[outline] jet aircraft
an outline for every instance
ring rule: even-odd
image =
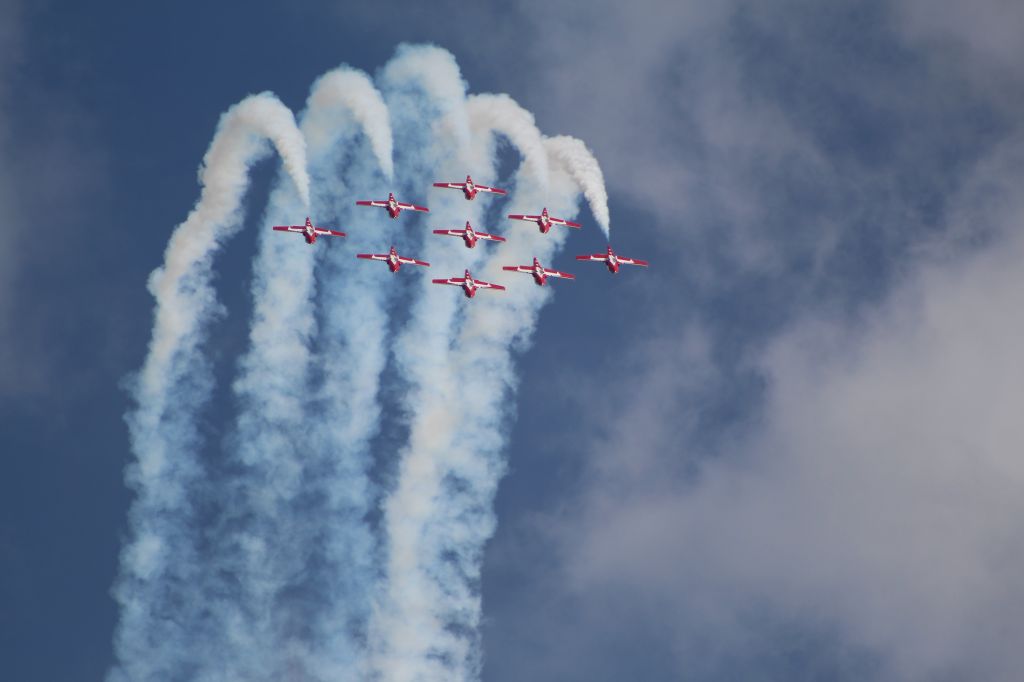
[[[392,245],[388,254],[357,254],[356,258],[380,261],[386,262],[392,274],[400,269],[402,264],[412,264],[427,267],[431,266],[427,262],[401,256],[397,253],[396,248]]]
[[[434,234],[450,236],[457,236],[463,239],[467,248],[474,248],[479,239],[488,240],[499,242],[503,242],[507,240],[502,237],[486,233],[476,231],[471,225],[468,220],[464,229],[458,230],[442,230],[444,229],[433,230]]]
[[[299,233],[303,235],[307,244],[313,245],[319,235],[345,237],[346,233],[325,228],[317,227],[311,223],[311,219],[308,216],[304,225],[282,226],[273,226],[272,230],[279,231]]]
[[[553,277],[569,279],[575,279],[575,276],[571,274],[544,268],[535,256],[532,267],[528,265],[514,266],[504,266],[502,270],[531,274],[535,282],[538,286],[543,286],[546,282],[548,277]]]
[[[560,225],[575,228],[581,228],[581,224],[558,218],[550,217],[546,206],[542,211],[540,215],[534,215],[512,214],[508,215],[509,219],[528,221],[537,223],[541,233],[548,233],[552,225]]]
[[[470,175],[467,175],[465,182],[461,183],[435,182],[432,186],[443,188],[459,189],[463,191],[466,200],[473,200],[476,196],[478,192],[492,193],[502,195],[508,194],[505,190],[477,184],[472,179]]]
[[[357,205],[363,206],[384,207],[392,219],[397,218],[403,210],[408,210],[424,212],[429,212],[428,208],[406,203],[402,203],[397,201],[392,193],[389,193],[388,200],[361,200],[356,202]]]
[[[611,273],[616,274],[621,264],[626,264],[647,267],[649,262],[642,260],[627,258],[617,255],[613,250],[611,246],[608,246],[606,252],[592,255],[582,255],[576,256],[576,260],[587,261],[603,261]]]
[[[505,290],[504,286],[494,284],[479,280],[474,279],[467,268],[463,278],[433,279],[431,283],[458,286],[462,288],[466,297],[471,298],[475,296],[478,289],[486,289]]]

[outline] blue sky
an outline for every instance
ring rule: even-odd
[[[196,171],[223,111],[247,95],[268,90],[298,113],[316,77],[344,63],[386,82],[385,66],[401,42],[437,44],[452,53],[471,92],[506,92],[533,114],[542,133],[582,138],[601,164],[609,193],[612,242],[620,252],[651,260],[651,269],[612,276],[570,258],[605,246],[589,210],[553,265],[578,274],[540,310],[530,348],[514,353],[516,389],[500,450],[509,467],[493,502],[498,526],[482,557],[480,647],[485,680],[759,679],[1009,680],[1023,664],[1015,639],[1022,611],[1020,412],[1022,255],[1022,10],[998,1],[714,3],[505,3],[499,7],[401,3],[375,8],[332,2],[219,4],[5,2],[0,5],[0,198],[8,216],[0,230],[0,430],[0,659],[5,679],[101,680],[115,664],[116,604],[110,593],[129,531],[129,378],[144,362],[154,310],[145,279],[161,264],[168,237],[197,201]],[[232,446],[231,382],[249,343],[253,272],[276,163],[261,162],[245,201],[245,228],[215,260],[215,285],[228,313],[211,328],[207,354],[216,381],[213,406],[200,419],[204,457],[219,463]],[[408,422],[387,419],[370,452],[386,498]],[[404,387],[391,360],[381,387],[384,406],[400,406]],[[415,310],[403,288],[388,330],[397,337]],[[507,180],[519,158],[506,151],[499,166]]]

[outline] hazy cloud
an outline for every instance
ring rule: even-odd
[[[950,222],[986,223],[990,244],[965,256],[961,246],[931,249],[927,262],[905,279],[879,308],[852,319],[808,318],[772,342],[755,362],[770,387],[756,425],[718,458],[704,463],[684,444],[687,424],[699,410],[702,387],[717,379],[706,371],[705,343],[685,342],[674,354],[651,353],[651,371],[621,390],[634,396],[605,439],[595,444],[583,494],[552,521],[563,561],[560,577],[582,604],[617,604],[617,629],[655,619],[679,656],[673,669],[707,680],[724,664],[716,656],[736,662],[757,654],[750,644],[750,612],[765,608],[776,622],[801,624],[809,632],[834,632],[843,643],[879,660],[875,674],[883,679],[945,679],[1012,680],[1024,664],[1016,639],[1024,609],[1024,546],[1021,540],[1024,423],[1018,416],[1024,393],[1024,326],[1016,312],[1024,292],[1023,202],[1016,191],[1024,177],[1024,143],[1018,137],[977,167],[950,212]],[[863,679],[863,669],[854,668],[848,679]],[[702,650],[701,633],[715,644]]]

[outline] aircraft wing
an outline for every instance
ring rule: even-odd
[[[464,236],[465,232],[464,230],[450,230],[439,229],[433,230],[433,234],[437,234],[451,236],[457,236],[461,237]]]
[[[581,224],[559,218],[549,217],[549,219],[552,224],[570,227],[573,228],[580,228],[583,226]]]
[[[466,183],[452,183],[440,182],[433,183],[433,187],[445,188],[460,189],[464,189]]]
[[[404,257],[399,256],[398,259],[401,263],[406,264],[413,264],[421,266],[429,267],[431,265],[427,262],[418,260],[412,258]]]
[[[475,188],[480,191],[492,193],[502,195],[506,195],[507,191],[500,189],[476,184]]]
[[[458,286],[463,286],[466,281],[464,277],[459,278],[433,279],[432,283],[438,284],[442,284]]]
[[[640,266],[647,267],[649,262],[645,261],[636,259],[626,258],[619,256],[618,259],[620,263]]]
[[[365,206],[384,207],[388,205],[388,201],[366,200],[361,200],[356,202],[356,205]]]
[[[356,257],[361,259],[365,259],[381,261],[388,261],[388,254],[357,254]]]
[[[540,220],[541,216],[537,215],[509,214],[508,217],[510,219],[521,220],[535,222]]]
[[[479,239],[490,240],[498,242],[505,242],[506,238],[495,235],[479,232],[475,232],[476,235]]]
[[[296,232],[305,232],[305,226],[273,226],[273,230],[277,231]]]
[[[429,212],[428,208],[405,203],[396,202],[398,207],[404,210],[408,210],[424,212]]]
[[[575,279],[575,276],[571,274],[545,268],[544,273],[548,276],[569,279]]]
[[[527,266],[503,266],[502,270],[507,271],[519,272],[523,273],[532,274],[533,270],[532,266]]]
[[[583,255],[576,256],[576,260],[585,261],[608,261],[607,254],[603,253],[599,253],[601,254]],[[620,261],[622,260],[620,257]]]
[[[325,235],[332,236],[345,237],[346,233],[338,231],[328,229],[324,228],[314,228],[315,233],[319,235]]]
[[[501,290],[505,290],[505,286],[490,283],[483,281],[474,279],[473,282],[478,288],[489,289]]]

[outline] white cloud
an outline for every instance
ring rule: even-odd
[[[105,152],[98,146],[93,117],[71,91],[55,89],[51,83],[30,79],[34,42],[30,39],[37,8],[15,0],[0,0],[0,205],[4,218],[0,223],[0,399],[39,399],[47,395],[58,375],[64,392],[75,391],[82,376],[99,370],[100,365],[73,365],[54,351],[52,339],[57,329],[66,330],[73,317],[80,313],[87,327],[97,319],[77,306],[71,311],[41,305],[35,285],[44,278],[49,286],[70,276],[71,262],[80,262],[83,245],[81,223],[87,205],[94,203],[106,186]],[[67,304],[81,289],[62,292],[62,300]]]
[[[1024,665],[1018,639],[1024,608],[1024,474],[1022,406],[1024,402],[1024,320],[1018,313],[1024,294],[1024,201],[1016,191],[1024,177],[1024,144],[1017,138],[977,169],[957,198],[951,221],[984,223],[998,233],[986,247],[969,253],[939,247],[876,309],[855,320],[808,319],[775,340],[756,362],[768,380],[766,403],[756,426],[722,457],[702,466],[698,477],[670,476],[694,458],[680,443],[678,422],[671,421],[672,404],[683,422],[700,407],[688,369],[703,367],[702,353],[678,353],[670,364],[655,358],[643,392],[621,391],[635,395],[607,445],[597,445],[581,506],[558,521],[566,581],[587,599],[601,600],[609,594],[634,595],[633,614],[618,614],[625,621],[643,615],[668,621],[667,629],[680,637],[678,672],[696,667],[693,632],[710,632],[713,640],[729,641],[744,610],[760,603],[811,628],[833,626],[849,644],[879,653],[886,679],[1012,680]],[[691,397],[681,403],[671,398],[678,392]]]
[[[967,50],[969,59],[980,57],[988,68],[997,67],[1002,77],[1021,78],[1020,64],[1024,54],[1024,41],[1020,40],[1024,27],[1024,5],[1014,0],[978,0],[968,3],[956,0],[896,0],[893,5],[902,28],[909,38]]]

